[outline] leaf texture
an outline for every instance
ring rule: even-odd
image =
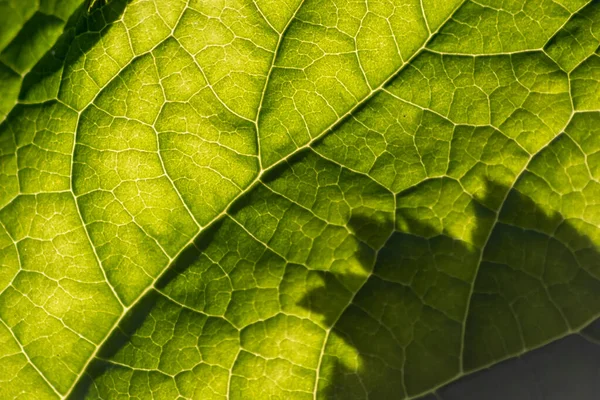
[[[388,0],[113,0],[108,2],[0,0],[0,109],[0,378],[0,398],[315,399],[413,399],[467,374],[581,330],[600,315],[600,2],[593,0]]]

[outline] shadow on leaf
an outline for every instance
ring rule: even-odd
[[[328,270],[310,271],[321,284],[298,296],[297,305],[330,331],[319,366],[318,397],[324,399],[398,399],[417,396],[457,377],[461,370],[468,372],[539,346],[573,329],[585,326],[600,307],[600,254],[592,237],[594,227],[586,227],[578,220],[566,220],[555,212],[549,212],[515,189],[502,201],[508,188],[489,183],[483,195],[474,199],[457,189],[457,182],[436,178],[397,195],[396,230],[390,234],[391,222],[357,212],[351,216],[347,228],[358,237],[370,237],[367,232],[374,229],[387,230],[388,238],[379,249],[370,248],[363,241],[354,257],[361,264],[359,268],[340,265]],[[106,362],[133,340],[142,325],[153,320],[151,313],[160,296],[152,289],[131,311],[105,344],[80,381],[72,398],[84,398],[95,390],[96,379],[111,369],[130,368]],[[201,234],[193,246],[185,250],[156,285],[159,289],[167,287],[178,278],[188,279],[192,267],[205,257],[209,244],[232,235],[223,219]],[[183,302],[211,315],[220,315],[225,310],[215,296],[209,295],[208,283],[193,282],[183,293],[191,295]],[[435,216],[437,202],[445,211],[443,216]],[[491,209],[503,205],[499,220]],[[215,263],[207,259],[205,272]],[[217,294],[225,291],[219,286],[213,290]],[[287,269],[300,267],[288,262]],[[450,198],[452,207],[443,203]],[[256,263],[266,269],[266,262]]]
[[[442,225],[425,210],[414,209],[414,196],[420,192],[430,196],[432,188],[444,192],[444,182],[425,182],[398,195],[396,230],[378,252],[373,272],[341,315],[332,318],[329,297],[329,284],[307,293],[299,304],[312,312],[326,315],[326,325],[331,328],[319,372],[318,392],[321,399],[397,399],[416,396],[455,378],[462,371],[469,372],[537,347],[573,329],[584,327],[600,308],[600,254],[596,246],[577,221],[566,220],[559,214],[545,210],[528,197],[513,189],[504,202],[498,223],[489,207],[498,207],[508,188],[487,182],[485,196],[470,203],[472,220],[466,217]],[[349,222],[350,230],[369,223],[358,215]],[[338,274],[329,280],[342,281],[349,278]],[[470,285],[476,278],[473,294]]]
[[[60,84],[61,75],[60,71],[77,62],[97,43],[101,40],[107,31],[106,27],[118,20],[131,0],[115,0],[111,1],[102,0],[90,2],[85,1],[73,14],[68,21],[61,36],[48,52],[41,58],[24,78],[18,99],[29,102],[41,96],[52,100],[57,94],[48,92],[47,85],[57,91]],[[96,33],[87,36],[85,41],[76,39],[84,33]],[[72,45],[77,41],[77,49]]]

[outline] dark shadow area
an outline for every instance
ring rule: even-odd
[[[32,14],[25,20],[21,19],[23,15],[14,15],[20,7],[12,8],[10,3],[0,7],[7,15],[2,16],[7,25],[0,27],[1,34],[7,34],[15,37],[2,37],[0,48],[0,92],[2,96],[0,100],[0,122],[5,120],[15,106],[18,100],[25,100],[23,96],[19,96],[23,83],[23,74],[27,80],[28,89],[40,77],[36,74],[33,78],[28,77],[31,69],[42,62],[40,60],[60,47],[57,43],[64,34],[66,26],[74,25],[74,21],[83,13],[83,4],[78,5],[69,3],[65,5],[61,4],[60,9],[54,9],[55,13],[51,14],[38,10],[42,5],[35,6],[35,11],[29,10]],[[19,20],[24,24],[19,27],[13,24]],[[13,32],[13,28],[18,28],[18,32]]]
[[[31,63],[40,60],[32,60],[28,50],[36,45],[36,39],[39,43],[39,36],[60,31],[66,22],[53,15],[47,15],[37,10],[33,15],[23,26],[17,35],[7,47],[2,52],[0,58],[4,64],[20,75],[25,73],[33,66]],[[76,10],[74,14],[78,13]]]
[[[472,245],[452,238],[444,231],[440,232],[440,227],[427,223],[399,201],[396,216],[396,229],[402,230],[393,232],[378,253],[374,264],[364,265],[365,270],[372,271],[348,307],[348,300],[335,314],[335,318],[327,318],[326,323],[333,327],[329,340],[333,347],[346,347],[358,355],[359,360],[352,370],[333,355],[325,355],[320,374],[326,382],[319,382],[320,399],[400,399],[415,393],[406,384],[403,373],[408,364],[414,371],[413,375],[430,376],[420,382],[423,390],[450,376],[431,373],[437,368],[458,367],[458,359],[450,357],[439,357],[423,355],[422,360],[409,361],[410,356],[409,341],[405,333],[414,328],[405,324],[421,305],[422,299],[430,299],[441,311],[426,305],[425,317],[431,325],[439,324],[442,319],[452,316],[457,320],[462,317],[451,295],[446,302],[444,289],[453,289],[451,285],[439,291],[434,287],[426,288],[429,283],[439,281],[441,273],[435,264],[446,261],[453,269],[460,270],[461,265],[475,263],[478,257]],[[495,216],[485,204],[490,202],[502,188],[490,185],[488,192],[493,195],[481,202],[473,202],[473,211],[476,217],[472,241],[483,244]],[[313,312],[326,315],[331,312],[330,287],[326,285],[306,294],[299,304]],[[448,344],[444,336],[459,337],[461,333],[454,327],[450,326],[450,332],[433,332],[434,339],[428,344],[438,353]],[[377,227],[378,223],[365,216],[358,215],[351,218],[348,225],[351,231]],[[431,180],[398,194],[398,198],[408,198],[419,193],[425,187],[436,186],[441,180]],[[347,276],[330,274],[329,280],[335,282],[347,280]],[[468,290],[465,285],[459,294],[466,295]]]
[[[556,213],[550,215],[527,197],[513,190],[502,208],[500,222],[494,225],[495,214],[489,209],[499,206],[508,188],[490,184],[485,197],[474,201],[475,225],[471,241],[477,246],[453,238],[437,225],[425,223],[409,209],[403,209],[402,201],[429,183],[425,183],[398,195],[397,227],[403,232],[396,231],[379,252],[371,275],[339,318],[331,309],[330,287],[349,277],[333,274],[329,283],[306,294],[299,305],[327,317],[326,322],[333,325],[320,371],[319,394],[321,399],[399,399],[416,396],[455,378],[460,370],[461,356],[465,371],[472,371],[540,346],[555,337],[559,337],[571,327],[583,324],[587,315],[600,306],[600,285],[588,271],[595,271],[600,263],[600,254],[589,238]],[[445,400],[496,398],[530,399],[591,398],[582,396],[598,386],[598,358],[586,356],[582,338],[578,337],[553,345],[539,361],[521,362],[526,369],[537,370],[552,359],[556,368],[538,373],[539,380],[528,381],[510,373],[513,367],[502,367],[490,380],[475,378],[480,386],[476,396],[466,396],[471,384],[456,383],[452,397],[445,397],[448,392],[440,392]],[[504,337],[487,339],[479,325],[491,327],[493,307],[501,307],[511,291],[510,282],[517,276],[525,281],[524,290],[534,287],[537,275],[552,297],[557,298],[568,320],[553,319],[541,309],[539,319],[528,324],[522,319],[504,323],[504,310],[498,313],[501,328],[508,332]],[[585,373],[568,373],[574,398],[568,391],[556,391],[567,397],[522,397],[509,391],[493,393],[497,387],[522,386],[522,392],[551,390],[562,370],[568,370],[570,365],[592,368]],[[578,313],[566,299],[566,289],[554,281],[560,278],[572,279],[572,285],[583,292],[580,300],[589,301],[587,310]],[[460,284],[455,278],[471,279],[479,268],[467,323],[464,352],[460,355],[461,325],[471,289]],[[515,260],[529,262],[528,266],[511,262],[511,257],[497,256],[496,251],[507,244],[506,240],[513,240]],[[358,361],[349,366],[338,354],[358,354]],[[541,241],[546,241],[547,258],[535,257]],[[351,228],[368,224],[359,216],[350,221]],[[533,333],[537,322],[547,324],[543,333]],[[483,261],[479,267],[479,247],[485,245]],[[528,217],[525,221],[511,220],[511,215]],[[501,352],[495,347],[500,340],[506,340]],[[492,302],[487,298],[493,289],[497,291]],[[554,232],[551,237],[533,228]],[[562,268],[559,264],[570,260],[573,264]],[[574,248],[579,259],[568,255]],[[600,326],[591,336],[600,337]],[[544,354],[545,346],[534,354]],[[514,335],[523,339],[510,342]],[[514,282],[517,291],[521,282]]]
[[[72,14],[64,28],[63,33],[57,41],[24,77],[19,96],[19,100],[26,102],[30,99],[32,89],[34,98],[46,96],[48,101],[57,97],[59,88],[62,68],[75,63],[100,40],[106,32],[105,28],[119,19],[123,13],[127,5],[132,0],[101,0],[97,1],[87,0]],[[70,51],[76,38],[85,33],[97,33],[87,40],[78,42],[78,51]],[[35,92],[39,82],[44,82],[44,86],[52,87],[52,91],[45,93]]]

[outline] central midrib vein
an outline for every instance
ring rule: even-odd
[[[156,284],[175,263],[180,254],[197,240],[203,232],[228,215],[228,211],[234,203],[259,185],[263,176],[286,162],[292,157],[302,151],[312,147],[312,145],[321,139],[352,115],[356,110],[369,101],[377,94],[423,51],[437,32],[441,30],[467,0],[462,0],[435,31],[431,32],[422,45],[385,80],[345,113],[338,118],[319,134],[314,137],[308,142],[275,163],[265,168],[261,167],[260,171],[248,186],[229,202],[222,211],[209,222],[173,256],[172,260],[152,282],[129,306],[125,307],[119,317],[110,328],[107,334],[88,359],[81,371],[63,398],[68,398],[83,376],[91,363],[96,357],[101,347],[112,334],[130,310],[134,308],[147,294],[156,289]],[[275,64],[275,60],[286,30],[304,3],[303,0],[286,26],[282,31],[274,53],[273,59],[266,78],[270,77]],[[262,96],[257,114],[256,124],[257,138],[259,137],[258,122],[263,101],[268,83],[268,78],[265,83]]]

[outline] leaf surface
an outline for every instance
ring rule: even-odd
[[[0,32],[0,86],[9,88],[0,105],[0,206],[0,398],[116,398],[291,399],[416,398],[466,374],[580,331],[600,314],[600,2],[579,0],[473,1],[397,0],[393,1],[235,0],[224,2],[196,0],[111,0],[108,4],[42,1],[1,3],[12,13]]]

